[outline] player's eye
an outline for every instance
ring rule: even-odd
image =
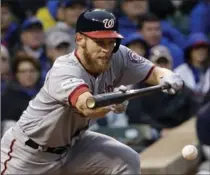
[[[103,41],[96,41],[98,40],[94,41],[99,45],[101,46],[105,44],[104,43]]]
[[[110,40],[109,45],[115,45],[116,41],[111,41]]]
[[[102,47],[109,46],[114,46],[116,42],[115,40],[111,41],[107,41],[106,43],[106,41],[96,40],[96,42],[95,40],[96,44]]]

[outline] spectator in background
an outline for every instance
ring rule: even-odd
[[[1,93],[2,95],[6,87],[7,83],[10,79],[11,78],[10,67],[10,56],[8,51],[7,48],[2,45],[1,46],[1,56],[0,63],[1,79]]]
[[[43,52],[44,36],[43,26],[41,22],[41,21],[36,18],[30,18],[25,20],[21,27],[20,41],[21,46],[17,49],[17,54],[23,54],[28,55],[37,59],[41,56]]]
[[[22,7],[26,4],[21,3],[23,2],[21,1],[28,1],[26,0],[14,0],[16,1],[10,0],[1,0],[1,5],[5,5],[9,7],[9,9],[12,14],[12,21],[18,23],[16,24],[21,24],[26,17],[26,13],[27,13],[25,8]]]
[[[184,62],[183,55],[183,51],[175,44],[171,42],[166,38],[162,36],[162,32],[160,20],[154,15],[150,14],[147,14],[143,15],[139,18],[138,31],[143,37],[145,41],[149,44],[150,47],[153,47],[160,44],[165,46],[170,50],[173,60],[173,69],[178,66]]]
[[[2,96],[1,111],[1,120],[3,123],[2,127],[3,127],[2,133],[3,133],[12,125],[17,121],[27,106],[30,100],[36,95],[40,88],[39,84],[40,74],[41,68],[39,63],[38,60],[28,57],[21,57],[19,58],[15,58],[13,63],[12,66],[12,71],[14,75],[14,80],[10,82],[10,83]]]
[[[167,18],[171,15],[173,15],[175,11],[175,7],[172,2],[172,0],[150,0],[150,12],[154,13],[160,20],[160,24],[162,29],[162,35],[170,41],[170,42],[174,43],[181,48],[184,48],[185,46],[185,41],[186,39],[184,35],[172,25],[172,24]]]
[[[168,18],[168,19],[172,25],[173,26],[183,34],[188,35],[190,31],[189,20],[189,14],[195,6],[200,0],[186,0],[182,1],[176,0],[170,0],[172,3],[175,9],[175,12],[171,15]]]
[[[122,0],[121,5],[120,3],[120,8],[123,14],[119,19],[119,31],[124,37],[125,38],[130,34],[136,32],[137,30],[138,20],[139,16],[144,14],[148,12],[148,0],[142,0],[138,1],[134,0]]]
[[[1,3],[1,44],[2,44],[8,48],[11,55],[13,55],[13,50],[15,46],[18,41],[19,37],[19,28],[18,24],[14,21],[13,15],[10,7],[9,2],[2,0]]]
[[[193,94],[188,88],[183,88],[183,90],[178,93],[174,95],[168,95],[161,91],[134,99],[130,100],[127,109],[126,113],[129,117],[128,118],[130,124],[149,124],[158,134],[156,135],[166,135],[168,130],[174,127],[179,125],[183,122],[189,119],[195,112],[197,105],[193,98]],[[157,65],[163,67],[168,68],[172,67],[172,57],[169,51],[166,47],[161,45],[157,45],[151,49],[149,59]],[[148,87],[149,85],[144,83],[136,84],[135,88],[139,88]]]
[[[201,32],[206,34],[210,34],[210,0],[200,0],[198,4],[195,6],[190,15],[190,25],[191,33],[196,33]]]
[[[109,1],[105,0],[90,0],[91,2],[92,9],[93,8],[105,9],[112,12],[116,11],[115,10],[115,9],[117,2],[116,0],[107,0]]]
[[[58,8],[60,4],[59,0],[48,0],[46,4],[46,6],[42,7],[37,10],[36,15],[37,19],[38,19],[42,22],[44,30],[45,31],[46,31],[50,28],[55,26],[56,24],[57,14]]]
[[[75,42],[73,41],[75,37],[75,27],[77,19],[81,13],[87,9],[88,8],[88,4],[87,1],[81,0],[63,0],[65,1],[61,3],[58,9],[60,9],[60,19],[59,16],[59,12],[57,12],[57,18],[58,20],[56,25],[45,32],[49,33],[53,31],[61,30],[61,31],[69,33],[71,42],[71,47],[74,48],[75,46]],[[61,19],[62,18],[64,19]]]
[[[163,0],[159,1],[153,0],[142,0],[138,1],[132,0],[122,0],[120,7],[121,11],[125,15],[119,18],[119,29],[121,34],[126,38],[129,34],[137,31],[138,29],[138,17],[148,13],[150,9],[150,11],[156,14],[161,18],[160,23],[162,30],[163,36],[169,40],[171,42],[177,44],[181,48],[185,47],[184,46],[185,37],[182,33],[172,26],[170,22],[166,19],[166,16],[172,13],[173,7],[172,3],[168,0]]]
[[[146,57],[148,56],[149,47],[148,45],[143,38],[141,34],[137,33],[133,33],[129,35],[128,36],[128,37],[123,40],[122,39],[122,44],[126,46],[135,52],[139,55]]]
[[[184,81],[187,87],[193,90],[197,95],[201,97],[201,101],[203,97],[206,94],[210,88],[210,55],[209,57],[210,49],[210,44],[208,39],[207,36],[202,33],[195,33],[190,35],[188,41],[187,40],[187,45],[184,52],[185,52],[185,56],[186,62],[181,65],[175,69],[176,73],[180,74],[180,75]]]
[[[161,67],[166,68],[171,70],[173,66],[173,59],[170,52],[168,48],[162,45],[158,45],[160,46],[155,46],[155,47],[151,49],[151,54],[150,52],[149,60],[153,62],[156,65]]]
[[[59,57],[63,55],[69,54],[73,49],[71,46],[72,46],[72,42],[70,36],[67,32],[64,32],[59,30],[57,31],[51,31],[46,34],[46,51],[47,55],[50,60],[51,64],[52,63]]]
[[[20,57],[24,56],[24,57],[28,56],[38,60],[40,61],[42,69],[42,79],[44,79],[46,75],[46,74],[50,67],[49,66],[48,60],[46,55],[44,45],[45,41],[45,37],[42,23],[41,22],[41,21],[36,18],[28,18],[30,19],[26,19],[22,25],[21,29],[20,42],[19,46],[16,51],[16,57]]]
[[[75,34],[75,30],[76,22],[80,14],[86,10],[87,10],[88,6],[87,1],[81,0],[65,0],[63,4],[62,5],[64,9],[64,23],[65,23],[68,30],[70,34],[74,35]]]
[[[45,31],[49,30],[49,29],[54,27],[59,23],[64,21],[64,9],[62,5],[61,1],[57,0],[48,0],[46,6],[45,6],[41,8],[37,11],[36,16],[42,23]]]
[[[26,19],[28,18],[35,17],[37,10],[42,7],[45,6],[46,0],[28,0],[30,1],[26,0],[8,0],[13,2],[14,10],[18,17],[21,18],[21,23]],[[25,16],[23,19],[23,15],[20,14],[20,12],[24,12]],[[15,1],[16,3],[15,5],[14,3]]]

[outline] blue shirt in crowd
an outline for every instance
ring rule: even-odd
[[[210,2],[204,1],[206,0],[200,0],[202,1],[198,3],[192,11],[190,15],[190,27],[191,33],[193,33],[202,32],[206,34],[210,33]]]

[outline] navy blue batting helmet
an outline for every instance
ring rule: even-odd
[[[103,9],[92,9],[84,12],[80,15],[77,21],[76,28],[76,32],[78,32],[86,35],[91,38],[115,38],[117,39],[117,43],[114,49],[114,53],[115,52],[118,50],[121,40],[123,37],[122,35],[118,33],[118,22],[114,14]]]

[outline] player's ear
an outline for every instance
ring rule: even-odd
[[[76,42],[78,46],[83,47],[85,46],[85,36],[79,33],[76,33],[75,39],[75,43]]]

